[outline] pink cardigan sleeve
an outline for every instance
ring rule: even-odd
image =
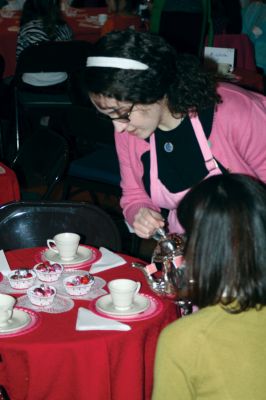
[[[212,131],[210,138],[212,152],[219,162],[231,172],[248,174],[256,177],[265,182],[266,182],[266,97],[240,88],[234,85],[224,84],[220,86],[219,91],[223,99],[223,103],[219,105],[214,120]]]
[[[144,152],[149,150],[149,143],[141,139],[139,139],[125,132],[121,133],[115,132],[115,141],[120,165],[121,181],[122,195],[120,203],[125,217],[128,223],[132,225],[135,216],[139,209],[143,207],[152,209],[159,212],[161,210],[153,204],[144,187],[142,179],[143,175],[143,166],[141,161],[141,157]]]

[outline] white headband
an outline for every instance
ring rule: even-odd
[[[87,60],[86,66],[89,67],[110,67],[122,69],[144,70],[148,69],[149,67],[145,64],[141,62],[135,60],[117,57],[88,57]]]

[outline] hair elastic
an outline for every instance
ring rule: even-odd
[[[95,56],[97,57],[88,57],[87,60],[86,66],[89,67],[109,67],[121,69],[122,69],[145,70],[149,68],[148,65],[138,61],[130,59],[117,57],[101,57]]]

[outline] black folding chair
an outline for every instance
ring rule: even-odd
[[[23,116],[25,119],[26,111],[31,118],[36,113],[47,116],[53,114],[60,115],[74,103],[75,99],[75,95],[74,90],[75,86],[74,82],[80,70],[86,66],[86,59],[90,53],[91,43],[84,41],[75,40],[71,41],[60,41],[42,42],[38,44],[30,46],[23,51],[18,58],[14,81],[15,117],[16,145],[19,148],[22,136]],[[38,73],[40,72],[65,72],[69,75],[66,83],[58,86],[52,85],[44,87],[35,87],[31,88],[28,84],[26,87],[22,80],[23,73]]]
[[[16,173],[19,183],[22,200],[39,200],[49,199],[53,192],[56,186],[62,179],[67,168],[69,160],[69,148],[67,140],[62,136],[46,127],[40,127],[28,137],[24,141],[10,166]]]
[[[61,232],[75,232],[81,236],[81,243],[97,247],[103,246],[117,252],[121,251],[121,239],[118,229],[110,216],[105,211],[94,205],[87,204],[83,202],[58,202],[43,201],[39,202],[14,202],[8,203],[0,207],[0,248],[6,250],[35,247],[40,246],[46,246],[46,240]]]

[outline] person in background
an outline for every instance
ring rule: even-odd
[[[180,55],[158,35],[127,30],[119,32],[111,32],[99,40],[94,47],[92,56],[87,59],[87,66],[82,85],[89,98],[103,118],[111,119],[114,126],[116,147],[120,164],[122,195],[121,204],[126,220],[140,238],[148,238],[153,236],[157,229],[166,225],[170,232],[182,233],[183,229],[176,216],[176,209],[180,201],[188,190],[197,183],[208,177],[229,171],[249,174],[266,181],[266,100],[264,96],[256,94],[230,84],[218,84],[210,74],[204,71],[198,60],[191,56]]]
[[[253,44],[255,53],[256,66],[260,69],[266,77],[266,0],[251,2],[248,6],[243,12],[243,33],[247,35],[250,39]]]
[[[257,400],[264,400],[266,391],[265,371],[266,367],[266,253],[266,195],[265,186],[250,177],[238,174],[229,174],[209,178],[195,186],[183,199],[178,209],[178,214],[186,231],[187,239],[184,257],[188,271],[188,278],[194,287],[194,301],[199,305],[199,311],[174,322],[163,330],[158,340],[155,364],[154,386],[152,400],[171,400],[175,399],[190,400],[222,400],[226,399]]]
[[[23,6],[25,2],[25,0],[0,0],[0,7],[4,7],[4,9],[8,10],[12,10],[16,11],[18,10],[22,10]]]
[[[71,40],[73,37],[72,31],[61,15],[60,0],[26,0],[22,12],[20,23],[20,29],[18,35],[16,53],[17,60],[18,59],[22,51],[29,46],[46,41],[62,41]],[[27,85],[42,87],[58,85],[67,80],[67,74],[64,72],[50,72],[48,73],[31,73],[23,74],[22,80]]]
[[[248,5],[252,2],[254,1],[251,0],[240,0],[241,9],[244,10],[247,6],[248,8]]]

